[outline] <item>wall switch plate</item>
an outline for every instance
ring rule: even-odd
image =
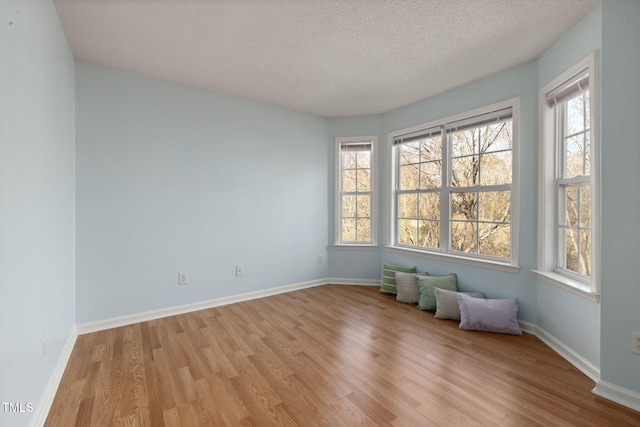
[[[188,274],[187,272],[181,272],[180,274],[179,272],[178,279],[179,285],[185,285],[189,283]]]
[[[631,352],[640,355],[640,333],[638,332],[632,332],[631,335]]]
[[[239,277],[244,275],[244,267],[241,265],[236,265],[236,276],[238,276]]]

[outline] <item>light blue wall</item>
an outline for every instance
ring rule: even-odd
[[[590,362],[596,367],[600,367],[600,304],[550,284],[542,280],[537,280],[538,292],[537,311],[538,325]],[[599,53],[602,41],[602,8],[600,4],[579,22],[538,59],[538,85],[540,89],[594,51]]]
[[[602,253],[602,356],[601,376],[602,380],[640,393],[640,356],[630,352],[630,335],[632,331],[640,332],[640,282],[638,278],[637,267],[639,256],[640,229],[637,224],[640,205],[640,97],[640,2],[636,0],[604,0],[602,12],[602,144],[603,148],[602,161],[602,232],[603,236]]]
[[[74,216],[74,63],[52,3],[47,1],[3,0],[0,4],[0,335],[0,402],[31,404],[34,412],[11,413],[0,407],[0,426],[26,426],[40,408],[44,390],[52,377],[63,350],[74,329],[75,221]],[[44,360],[40,360],[41,337],[44,333],[47,341],[47,352]]]
[[[324,119],[229,96],[221,95],[78,61],[77,66],[77,321],[82,323],[291,284],[327,277],[327,264],[318,265],[318,254],[327,257],[328,213],[327,170],[327,125]],[[178,272],[189,272],[190,284],[178,287]],[[235,277],[235,267],[239,263],[246,269],[243,277]]]

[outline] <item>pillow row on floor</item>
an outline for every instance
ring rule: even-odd
[[[380,293],[395,294],[398,302],[417,304],[418,309],[429,311],[435,311],[435,318],[456,320],[460,321],[460,329],[505,333],[518,335],[523,334],[517,321],[517,303],[514,298],[506,299],[485,299],[484,293],[468,293],[458,292],[457,285],[457,277],[456,273],[443,276],[431,276],[427,273],[417,274],[416,267],[407,267],[384,264],[382,285],[380,289]]]

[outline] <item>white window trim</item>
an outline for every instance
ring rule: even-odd
[[[596,302],[600,300],[600,262],[601,210],[601,184],[600,161],[601,155],[600,132],[599,96],[600,88],[595,51],[540,89],[539,94],[539,172],[538,195],[538,252],[537,269],[531,270],[545,281]],[[555,108],[548,108],[546,95],[586,68],[589,69],[590,112],[591,164],[591,179],[590,183],[592,187],[591,206],[592,236],[591,257],[592,261],[590,281],[564,273],[556,269],[557,241],[556,237],[557,213],[557,205],[558,201],[555,184],[557,148],[556,143]]]
[[[370,248],[378,246],[377,217],[377,201],[378,197],[377,188],[377,176],[378,162],[377,158],[378,138],[377,134],[369,136],[335,137],[335,152],[334,156],[335,172],[335,207],[334,220],[335,224],[334,231],[334,246],[345,248]],[[345,243],[341,242],[341,191],[341,183],[342,179],[341,174],[340,153],[340,146],[345,143],[371,143],[371,172],[370,170],[371,181],[371,243]]]
[[[388,133],[386,150],[391,153],[386,166],[390,179],[388,194],[390,202],[388,208],[388,248],[394,251],[414,255],[505,271],[515,272],[519,271],[519,241],[520,199],[519,191],[520,149],[520,98],[516,97],[507,100],[454,115]],[[397,176],[394,171],[396,160],[396,152],[393,141],[395,137],[421,131],[441,125],[466,119],[475,116],[506,108],[512,108],[512,125],[514,142],[512,164],[511,203],[511,259],[504,260],[478,255],[467,255],[457,252],[451,252],[441,249],[416,248],[396,245],[396,197],[395,193]]]

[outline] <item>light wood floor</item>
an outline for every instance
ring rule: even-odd
[[[433,315],[379,293],[377,288],[329,285],[79,336],[45,426],[266,426],[277,425],[306,426],[566,426],[640,426],[640,414],[590,393],[594,383],[532,335],[512,336],[459,330],[457,322],[434,319]]]

